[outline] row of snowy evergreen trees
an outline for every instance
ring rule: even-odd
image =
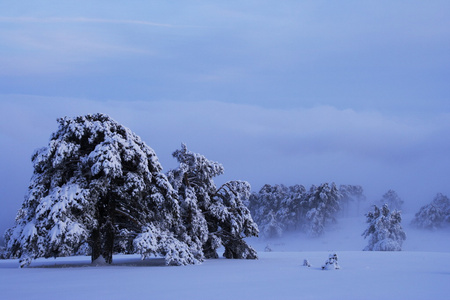
[[[4,256],[10,258],[20,258],[23,265],[29,264],[31,260],[40,257],[70,256],[79,253],[90,253],[93,261],[101,259],[111,264],[113,253],[140,253],[143,258],[152,255],[164,255],[167,264],[174,265],[195,264],[206,258],[218,257],[217,250],[223,246],[225,250],[224,256],[228,258],[256,258],[257,254],[242,238],[258,235],[258,229],[244,203],[250,197],[250,184],[242,181],[231,181],[217,187],[212,179],[224,172],[223,166],[187,149],[185,145],[172,154],[179,162],[179,167],[164,174],[155,152],[135,134],[106,115],[98,114],[71,118],[67,117],[58,119],[59,129],[52,135],[48,146],[36,151],[32,157],[34,171],[25,201],[17,215],[15,225],[5,233],[6,248]]]
[[[350,205],[356,203],[359,209],[360,202],[366,199],[361,186],[353,185],[341,185],[338,189],[335,183],[325,183],[319,186],[312,185],[308,191],[303,185],[296,185],[288,187],[283,185],[264,185],[259,192],[255,192],[250,197],[248,205],[252,213],[254,219],[257,223],[263,236],[267,238],[279,237],[286,231],[302,230],[306,232],[311,236],[318,236],[324,233],[327,224],[336,223],[337,216],[348,213]],[[369,212],[365,214],[368,227],[362,234],[364,238],[368,238],[368,246],[363,250],[376,251],[400,251],[406,236],[401,224],[402,220],[401,211],[404,201],[392,190],[388,190],[379,201],[374,204]],[[450,224],[450,198],[438,193],[434,200],[421,208],[412,221],[412,225],[419,228],[432,229],[441,228]]]
[[[255,220],[258,224],[262,234],[267,238],[280,237],[284,231],[295,230],[301,230],[312,236],[318,236],[324,233],[325,227],[329,224],[336,223],[337,214],[347,211],[352,203],[359,207],[361,201],[366,200],[361,185],[342,185],[338,188],[335,183],[325,183],[318,186],[312,185],[308,191],[303,185],[296,185],[289,187],[282,185],[264,185],[258,193],[253,193],[249,200],[249,207]],[[399,210],[403,202],[394,190],[389,190],[381,199],[366,215],[366,220],[368,227],[363,233],[364,238],[368,238],[368,246],[363,250],[376,251],[400,251],[406,236],[401,225],[402,218]]]
[[[324,233],[327,224],[335,223],[338,216],[348,215],[351,208],[357,207],[358,215],[361,203],[366,200],[363,188],[359,185],[342,185],[338,186],[334,183],[324,183],[318,186],[313,185],[308,189],[301,185],[286,186],[282,184],[276,185],[265,184],[258,192],[252,193],[247,204],[255,221],[258,225],[262,236],[269,238],[282,236],[284,232],[300,230],[311,236],[318,236]],[[439,193],[431,203],[424,206],[417,212],[412,222],[417,228],[433,229],[445,227],[450,224],[450,201],[448,197]],[[386,203],[389,210],[401,212],[404,202],[394,190],[388,190],[375,204],[380,211]]]
[[[311,236],[319,236],[323,233],[327,224],[334,223],[339,212],[348,212],[351,203],[355,203],[359,206],[360,202],[365,200],[365,198],[362,187],[357,185],[342,185],[338,188],[335,183],[324,183],[318,186],[313,185],[307,190],[303,185],[285,186],[281,184],[272,186],[267,184],[263,186],[259,192],[252,193],[250,197],[248,205],[254,219],[257,223],[263,236],[268,237],[280,237],[285,231],[302,230],[306,232]]]

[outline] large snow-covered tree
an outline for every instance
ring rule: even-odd
[[[256,224],[253,220],[249,210],[244,203],[248,201],[250,193],[250,185],[244,181],[230,181],[217,188],[214,182],[213,178],[224,173],[224,167],[219,163],[209,160],[203,155],[189,151],[184,143],[180,150],[174,151],[173,156],[179,161],[179,167],[168,172],[168,178],[178,194],[181,207],[181,213],[185,224],[184,239],[199,259],[203,257],[210,258],[218,258],[217,249],[223,245],[225,249],[224,256],[228,258],[246,258],[253,259],[258,257],[255,250],[245,243],[243,238],[258,235],[258,229]]]
[[[401,217],[401,212],[396,210],[390,211],[387,204],[385,204],[380,208],[374,204],[373,210],[366,214],[366,222],[370,225],[363,233],[364,238],[369,238],[369,244],[362,250],[367,251],[400,251],[404,240],[406,239],[406,235],[401,225],[402,218]]]
[[[108,263],[112,263],[112,252],[139,253],[144,257],[153,254],[165,255],[167,263],[176,265],[193,263],[197,261],[187,244],[179,238],[181,218],[177,195],[165,175],[154,151],[149,147],[135,134],[106,115],[97,114],[71,118],[67,117],[58,119],[59,129],[53,134],[47,147],[37,150],[32,157],[34,171],[25,201],[17,214],[15,226],[7,231],[6,236],[7,256],[21,258],[25,265],[36,257],[52,257],[72,255],[86,244],[90,246],[93,261],[102,257]]]
[[[433,230],[450,224],[450,199],[446,196],[440,193],[438,193],[435,197],[432,202],[420,208],[420,209],[415,215],[414,219],[412,220],[412,224],[420,228],[429,229]]]

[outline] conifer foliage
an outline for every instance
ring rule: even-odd
[[[176,193],[163,173],[155,152],[130,130],[103,114],[97,114],[71,118],[67,117],[58,119],[59,129],[52,135],[48,146],[38,150],[32,156],[34,170],[27,196],[17,215],[15,226],[6,232],[7,257],[20,257],[24,265],[38,257],[68,256],[76,253],[87,244],[90,249],[92,260],[102,259],[111,264],[113,252],[132,253],[140,253],[144,257],[153,254],[165,255],[167,263],[177,265],[195,263],[196,259],[180,236],[181,215]]]
[[[179,196],[185,228],[185,240],[194,250],[198,257],[218,258],[217,249],[223,245],[225,249],[224,257],[229,258],[245,258],[252,259],[257,258],[257,252],[247,244],[242,238],[258,235],[258,229],[256,224],[253,220],[249,210],[245,205],[250,195],[250,185],[244,181],[230,181],[217,188],[213,180],[216,176],[223,174],[224,168],[220,163],[209,160],[201,154],[190,152],[184,143],[180,150],[175,151],[173,155],[178,161],[180,165],[177,169],[169,171],[168,177]]]
[[[296,196],[295,194],[291,193],[292,188],[282,185],[274,185],[272,186],[267,184],[262,187],[258,193],[253,193],[250,197],[250,202],[249,206],[251,209],[253,218],[259,225],[259,229],[264,236],[269,238],[280,237],[285,230],[291,225],[296,226],[297,211],[295,207],[299,208],[301,200],[301,195]]]
[[[322,270],[336,270],[340,269],[340,267],[338,263],[338,257],[336,253],[332,253],[334,254],[330,254],[328,259],[327,259],[322,267]]]
[[[406,237],[406,236],[401,225],[401,212],[396,210],[390,211],[387,204],[385,204],[380,208],[374,204],[373,210],[367,213],[366,215],[369,226],[363,233],[364,238],[369,238],[369,244],[362,250],[367,251],[401,251],[402,244]]]
[[[435,230],[436,229],[450,225],[450,199],[446,196],[440,193],[438,193],[435,197],[432,202],[420,208],[420,209],[415,215],[414,219],[412,220],[412,224],[420,228]]]
[[[401,210],[404,203],[404,202],[398,195],[394,190],[390,189],[383,195],[381,200],[380,201],[380,206],[382,206],[385,204],[386,204],[392,209]]]
[[[325,183],[317,187],[312,185],[309,192],[306,197],[305,201],[305,205],[307,208],[306,216],[307,224],[306,222],[307,231],[310,236],[319,236],[323,234],[326,224],[331,222],[335,223],[336,221],[335,217],[340,208],[340,200],[342,196],[334,183],[331,184]]]
[[[296,185],[288,187],[281,184],[272,186],[267,184],[262,187],[260,191],[251,195],[249,205],[253,217],[258,224],[263,235],[268,238],[279,237],[286,231],[299,230],[303,230],[313,237],[322,235],[327,224],[336,222],[336,215],[340,210],[343,197],[340,191],[334,183],[324,183],[318,186],[312,185],[308,191],[303,185]],[[362,196],[362,187],[359,192]]]

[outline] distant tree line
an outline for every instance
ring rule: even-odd
[[[309,236],[314,237],[322,235],[328,226],[336,223],[339,217],[348,215],[351,206],[357,206],[359,211],[360,203],[366,200],[363,189],[360,185],[342,185],[338,186],[334,183],[324,183],[318,186],[313,185],[308,189],[301,185],[286,186],[282,184],[272,185],[266,184],[257,192],[253,192],[248,201],[248,206],[254,219],[258,225],[261,235],[266,238],[272,238],[281,237],[285,232],[294,231],[306,232]],[[362,234],[364,238],[368,238],[368,246],[363,250],[376,251],[400,251],[406,236],[401,225],[402,219],[401,212],[404,202],[394,190],[390,189],[373,205],[371,210],[365,214],[368,227]],[[450,225],[450,199],[446,196],[439,193],[430,204],[423,206],[415,215],[412,224],[418,228],[431,229],[437,229]]]
[[[308,190],[302,185],[286,186],[282,184],[278,185],[264,185],[259,191],[251,194],[248,205],[254,219],[257,223],[262,235],[269,238],[282,236],[283,232],[290,231],[301,230],[306,232],[311,236],[319,236],[323,234],[326,226],[335,222],[339,212],[348,211],[350,203],[359,203],[365,199],[362,187],[357,185],[342,185],[338,188],[335,183],[324,183],[318,186],[312,185]]]

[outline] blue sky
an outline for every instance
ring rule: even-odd
[[[107,113],[142,137],[156,152],[166,170],[176,166],[170,154],[184,141],[190,149],[224,164],[226,172],[220,181],[232,179],[248,180],[256,190],[264,183],[309,184],[329,181],[363,185],[374,201],[390,188],[397,190],[407,203],[429,202],[436,192],[450,193],[448,174],[450,167],[450,1],[258,1],[63,1],[4,1],[0,3],[0,124],[1,231],[12,223],[14,216],[22,201],[32,172],[30,158],[33,149],[47,145],[50,133],[56,130],[56,117],[100,112]]]

